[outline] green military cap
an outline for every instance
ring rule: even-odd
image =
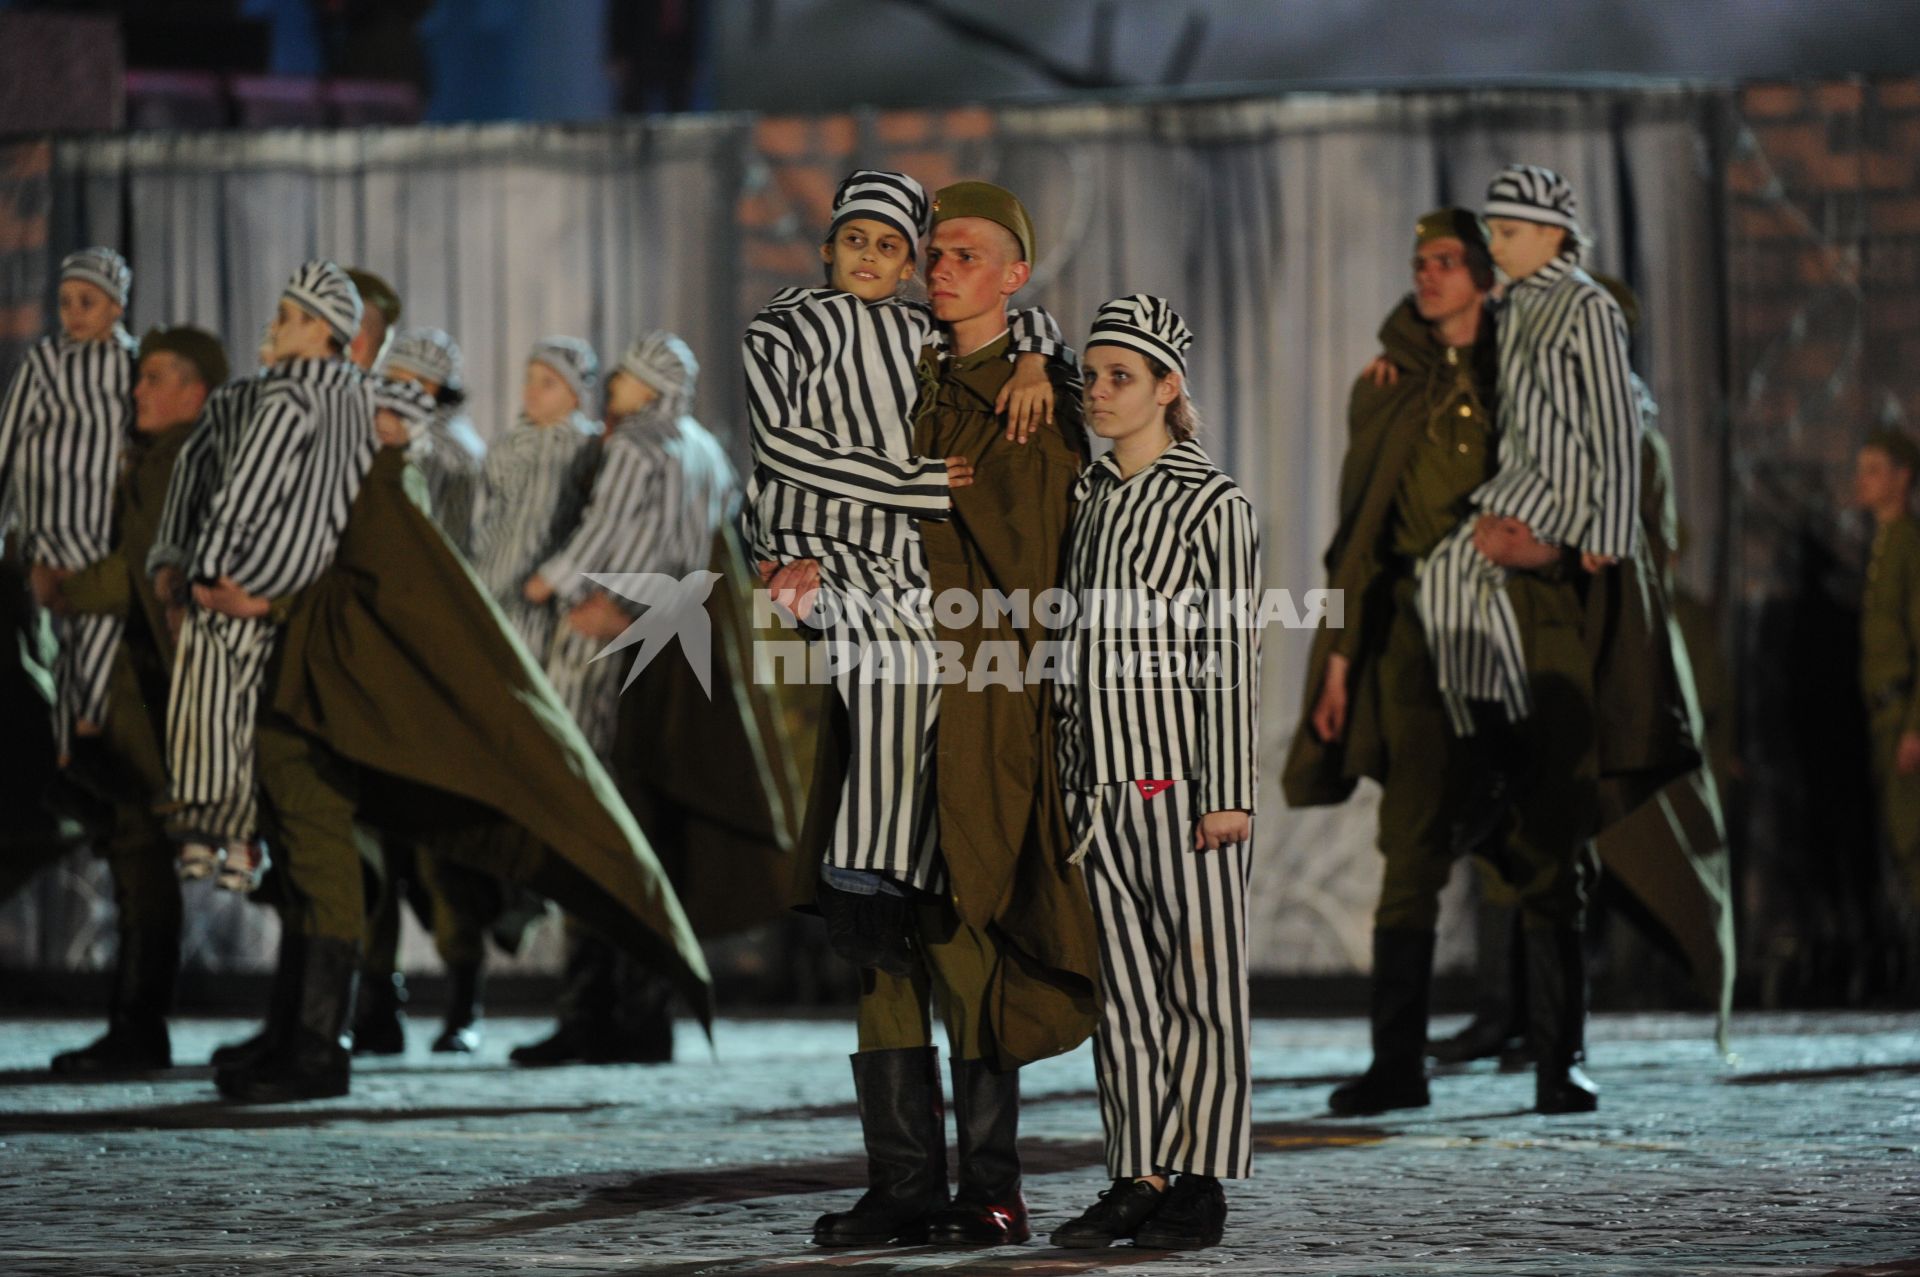
[[[156,353],[171,353],[193,365],[208,388],[217,387],[229,378],[229,365],[221,342],[210,333],[190,326],[155,327],[146,333],[140,342],[139,355],[141,359]]]
[[[402,311],[402,303],[396,291],[384,278],[371,272],[356,268],[346,270],[365,306],[380,312],[387,326],[398,324]]]
[[[983,181],[963,181],[945,187],[935,193],[931,219],[933,226],[955,218],[980,217],[1000,225],[1012,233],[1020,247],[1022,259],[1031,262],[1035,260],[1035,234],[1032,220],[1020,200],[1007,189]]]
[[[1464,246],[1466,261],[1477,287],[1483,290],[1490,289],[1494,282],[1494,272],[1485,225],[1480,216],[1472,210],[1459,207],[1445,207],[1425,213],[1416,223],[1416,247],[1441,239],[1459,239]]]
[[[1911,472],[1920,473],[1920,447],[1903,431],[1892,428],[1882,428],[1870,433],[1863,444],[1863,448],[1873,448],[1883,452],[1898,466]]]

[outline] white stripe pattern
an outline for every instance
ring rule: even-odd
[[[458,405],[441,405],[430,418],[424,431],[409,447],[409,459],[419,468],[426,483],[432,516],[450,542],[464,555],[473,556],[475,519],[484,479],[486,445]]]
[[[1193,780],[1200,811],[1253,810],[1257,788],[1258,632],[1254,625],[1260,581],[1258,534],[1252,505],[1229,477],[1218,471],[1197,442],[1176,443],[1132,479],[1123,480],[1110,453],[1086,467],[1076,486],[1063,586],[1078,599],[1084,615],[1095,595],[1173,598],[1193,589],[1187,601],[1208,609],[1215,594],[1244,602],[1247,609],[1216,629],[1086,623],[1072,641],[1072,678],[1056,690],[1063,785],[1082,790],[1132,780]],[[1141,661],[1159,661],[1165,673],[1144,673]],[[1188,673],[1210,662],[1212,673],[1195,678]]]
[[[351,506],[377,451],[370,384],[357,368],[340,358],[290,360],[272,369],[257,389],[250,418],[226,464],[195,546],[192,574],[197,581],[229,577],[250,595],[285,598],[315,581],[331,563]]]
[[[1624,560],[1634,553],[1637,537],[1640,469],[1641,405],[1629,364],[1625,317],[1609,294],[1574,263],[1562,257],[1512,285],[1500,319],[1499,468],[1471,497],[1479,512],[1520,519],[1543,542]],[[1419,607],[1440,685],[1457,731],[1471,734],[1470,700],[1499,702],[1515,722],[1531,711],[1524,657],[1514,613],[1506,592],[1507,572],[1481,556],[1472,541],[1475,519],[1469,516],[1419,568]]]
[[[137,364],[137,344],[117,325],[106,340],[93,343],[50,337],[33,344],[13,380],[0,413],[0,516],[18,525],[24,559],[71,571],[86,567],[111,552],[114,490],[133,413],[132,390]],[[62,619],[55,625],[60,644],[56,665],[56,736],[63,753],[74,722],[105,723],[111,660],[124,624],[118,617],[90,615]]]
[[[580,602],[599,589],[583,573],[658,573],[678,579],[707,566],[715,533],[732,515],[740,490],[732,465],[718,441],[691,417],[671,414],[662,399],[656,412],[650,408],[620,421],[609,436],[588,503],[571,538],[539,571],[553,585],[562,608]],[[548,677],[594,749],[605,759],[612,750],[625,663],[617,659],[596,660],[606,644],[563,625],[547,660]]]
[[[1096,792],[1068,791],[1069,816],[1076,835],[1091,844],[1083,865],[1101,949],[1101,1015],[1094,1046],[1108,1175],[1116,1178],[1179,1172],[1234,1179],[1250,1176],[1252,1147],[1247,908],[1252,842],[1194,852],[1195,786],[1183,781],[1148,797],[1134,784],[1103,785]]]
[[[169,797],[181,807],[167,817],[167,829],[176,839],[215,842],[252,838],[257,829],[257,793],[255,781],[255,726],[265,669],[276,647],[281,627],[263,620],[243,619],[192,608],[184,621],[172,673],[167,718]]]
[[[478,576],[537,662],[543,661],[553,638],[555,614],[553,604],[535,605],[524,599],[523,588],[540,565],[557,552],[579,522],[600,457],[597,424],[578,412],[548,428],[522,417],[491,445],[485,461],[481,503],[474,531],[474,565]]]
[[[267,370],[224,383],[209,396],[193,433],[182,448],[172,472],[156,538],[145,565],[149,576],[168,566],[186,571],[192,568],[193,553],[209,507],[250,420]]]

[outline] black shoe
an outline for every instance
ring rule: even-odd
[[[306,941],[298,1019],[290,1035],[278,1042],[256,1061],[216,1074],[216,1085],[225,1098],[239,1103],[281,1103],[344,1096],[350,1091],[351,1056],[342,1039],[351,1016],[359,972],[359,942],[309,937]]]
[[[909,937],[913,924],[912,904],[904,897],[878,891],[867,895],[843,890],[822,879],[817,883],[816,905],[826,926],[829,948],[858,967],[874,967],[900,978],[909,976],[913,969],[913,954]]]
[[[480,963],[462,963],[449,965],[449,991],[442,1031],[432,1044],[433,1053],[471,1054],[477,1050],[481,1039],[478,1025],[481,978]]]
[[[1536,1052],[1536,1111],[1547,1115],[1597,1111],[1599,1089],[1583,1071],[1587,989],[1583,937],[1578,927],[1564,926],[1529,930],[1525,936],[1530,1017],[1530,1038]]]
[[[1222,1185],[1216,1177],[1182,1173],[1170,1188],[1159,1210],[1135,1233],[1136,1248],[1175,1250],[1193,1250],[1219,1245],[1223,1235],[1227,1206]]]
[[[115,1017],[104,1035],[88,1046],[58,1054],[51,1061],[51,1071],[63,1075],[90,1075],[141,1072],[168,1069],[172,1064],[168,1026],[164,1017],[128,1015]]]
[[[1429,1107],[1431,1103],[1429,1085],[1424,1073],[1387,1072],[1376,1065],[1359,1077],[1336,1088],[1329,1096],[1328,1107],[1335,1116],[1370,1116],[1393,1110]]]
[[[1501,1058],[1516,1048],[1524,1049],[1525,1041],[1523,1036],[1510,1033],[1504,1023],[1496,1023],[1475,1018],[1454,1035],[1430,1042],[1427,1055],[1436,1063],[1444,1065],[1459,1065],[1481,1060]]]
[[[1561,1069],[1537,1071],[1535,1111],[1543,1114],[1557,1115],[1598,1111],[1598,1088],[1579,1066],[1570,1064]]]
[[[563,1020],[547,1038],[515,1048],[510,1052],[509,1059],[513,1064],[528,1067],[550,1067],[588,1062],[590,1050],[598,1049],[595,1037],[576,1024]]]
[[[852,1058],[863,1136],[868,1156],[868,1190],[850,1211],[823,1214],[814,1224],[813,1241],[824,1248],[923,1244],[928,1240],[931,1216],[948,1204],[944,1119],[935,1050],[928,1047],[858,1052]]]
[[[1134,1238],[1163,1206],[1167,1192],[1156,1188],[1146,1180],[1116,1179],[1110,1189],[1101,1192],[1095,1204],[1076,1218],[1059,1227],[1050,1236],[1050,1243],[1056,1247],[1078,1249],[1104,1248],[1119,1240]]]
[[[230,1071],[259,1061],[277,1044],[290,1036],[298,1015],[304,971],[305,939],[301,934],[283,927],[278,954],[271,984],[266,1020],[259,1031],[245,1039],[216,1048],[208,1061],[218,1071]]]
[[[930,1217],[928,1243],[935,1246],[978,1247],[1024,1244],[1032,1237],[1030,1219],[1024,1196],[1017,1147],[1019,1072],[997,1070],[983,1060],[951,1061],[955,1123],[958,1139],[958,1184],[953,1203]]]
[[[1364,1075],[1337,1088],[1329,1098],[1329,1110],[1340,1116],[1369,1115],[1395,1109],[1426,1107],[1431,1103],[1426,1076],[1426,1026],[1435,934],[1431,930],[1376,928],[1372,936],[1373,968],[1370,984],[1370,1033],[1374,1059]]]
[[[399,971],[384,975],[369,975],[364,982],[361,1000],[352,1027],[352,1051],[353,1055],[396,1056],[405,1053],[405,1018],[402,1008],[408,999],[404,977]]]

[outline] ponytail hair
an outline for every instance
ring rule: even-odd
[[[1165,408],[1165,420],[1169,433],[1175,443],[1186,442],[1196,437],[1202,425],[1200,413],[1187,389],[1183,373],[1183,380],[1176,399]],[[1166,364],[1151,356],[1145,356],[1148,367],[1156,382],[1164,380],[1173,370]]]

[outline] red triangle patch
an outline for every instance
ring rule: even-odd
[[[1175,785],[1178,781],[1168,780],[1135,780],[1134,783],[1144,800],[1151,800],[1161,792]]]

